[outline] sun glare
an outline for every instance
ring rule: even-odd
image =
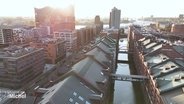
[[[67,8],[69,6],[74,4],[74,2],[70,0],[56,0],[52,1],[49,5],[52,7],[57,8]]]

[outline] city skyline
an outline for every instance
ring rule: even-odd
[[[170,1],[166,0],[158,1],[160,0],[141,0],[137,1],[133,0],[111,0],[107,1],[103,0],[98,1],[96,0],[89,1],[85,0],[61,0],[63,1],[57,0],[18,0],[14,1],[10,0],[5,0],[7,1],[3,1],[0,5],[0,16],[15,16],[15,17],[19,16],[30,17],[34,17],[34,8],[38,7],[38,8],[47,6],[64,8],[65,7],[71,5],[69,4],[73,4],[75,9],[75,16],[77,19],[80,18],[93,18],[97,15],[100,15],[100,17],[105,18],[109,18],[109,14],[112,8],[116,7],[122,11],[121,19],[122,17],[126,18],[126,17],[130,18],[134,18],[149,17],[152,15],[155,17],[178,17],[180,13],[181,14],[184,14],[184,8],[182,5],[181,0]]]

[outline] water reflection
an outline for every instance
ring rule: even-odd
[[[115,83],[114,90],[115,88],[114,95],[114,104],[137,104],[135,103],[135,99],[134,92],[132,82],[124,81],[115,81]],[[117,71],[116,73],[119,74],[125,74],[129,75],[130,73],[129,69],[129,65],[127,64],[118,64]]]
[[[139,85],[140,84],[136,82],[134,83],[126,81],[115,81],[114,88],[114,99],[113,104],[144,104],[143,101],[142,95]],[[117,69],[116,74],[122,74],[129,75],[131,74],[129,66],[129,64],[125,64],[119,63]],[[128,40],[124,38],[122,43],[121,41],[119,44],[120,50],[126,49],[127,41]],[[121,60],[128,60],[128,55],[126,54],[122,54],[122,53],[118,55],[118,59]]]

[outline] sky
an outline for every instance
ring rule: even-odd
[[[55,7],[59,7],[63,8],[69,6],[67,5],[73,4],[75,9],[75,16],[77,19],[80,18],[93,18],[97,15],[98,15],[102,18],[109,17],[109,14],[112,8],[115,7],[121,10],[121,17],[124,18],[136,18],[149,17],[152,15],[155,17],[178,17],[180,13],[181,14],[184,14],[184,11],[183,0],[2,0],[0,3],[0,16],[15,16],[15,17],[19,16],[28,17],[34,17],[34,8],[41,8],[47,6]]]

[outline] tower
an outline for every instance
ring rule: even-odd
[[[120,20],[121,14],[121,10],[119,10],[115,7],[111,10],[110,14],[109,27],[109,28],[113,28],[118,29],[120,28]]]

